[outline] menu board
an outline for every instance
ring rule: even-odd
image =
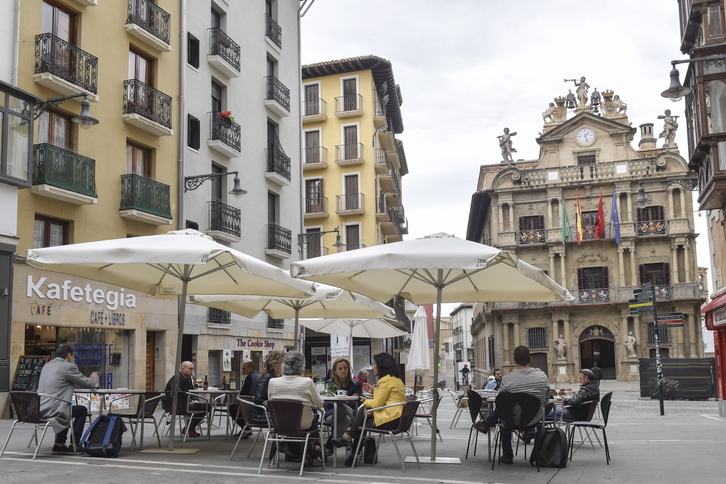
[[[11,391],[20,391],[37,392],[41,371],[44,365],[48,360],[49,356],[33,355],[22,355],[19,359],[12,385]]]

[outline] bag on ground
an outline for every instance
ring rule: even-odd
[[[122,437],[127,428],[120,417],[101,415],[95,419],[85,433],[80,443],[80,447],[82,452],[91,456],[112,458],[117,457],[122,445]]]
[[[362,458],[364,463],[369,464],[375,464],[377,460],[377,456],[376,452],[377,450],[376,439],[372,437],[366,437],[363,442],[362,447]]]
[[[531,453],[529,461],[533,465],[539,465],[539,467],[547,467],[562,468],[566,467],[568,458],[568,444],[565,432],[559,428],[544,428],[539,431],[535,437],[535,446]]]

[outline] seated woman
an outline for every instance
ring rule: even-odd
[[[268,398],[268,387],[271,380],[282,375],[283,368],[283,362],[286,353],[281,350],[269,351],[265,359],[266,372],[260,377],[257,383],[257,387],[253,391],[253,402],[258,405],[263,405]],[[263,411],[256,408],[252,408],[250,418],[256,424],[266,424],[265,415]]]
[[[396,403],[406,402],[405,386],[400,378],[399,367],[391,355],[386,353],[381,353],[374,356],[373,369],[374,374],[378,379],[378,383],[375,389],[369,384],[363,386],[363,391],[372,393],[373,397],[369,399],[361,397],[363,406],[367,409],[380,407]],[[389,430],[395,430],[398,426],[403,409],[402,405],[373,412],[373,423],[368,417],[367,426]],[[341,438],[330,440],[335,447],[344,447],[353,443],[360,435],[365,416],[365,412],[359,412],[351,425]],[[345,463],[346,466],[351,466],[355,458],[355,453],[351,453]]]
[[[363,395],[361,384],[351,378],[350,364],[348,360],[344,358],[339,358],[334,361],[332,369],[332,379],[326,383],[334,383],[337,390],[345,390],[348,396],[358,395],[359,397]],[[337,434],[330,438],[340,438],[352,422],[358,405],[356,400],[331,403],[326,403],[325,421],[331,425],[334,413],[334,406],[337,406]],[[332,444],[330,440],[325,445],[327,452],[332,452]]]
[[[287,399],[300,401],[305,404],[300,423],[300,430],[305,431],[318,430],[318,420],[312,408],[323,408],[324,403],[312,379],[304,376],[305,366],[305,357],[300,351],[291,351],[285,354],[282,371],[283,375],[278,378],[271,379],[269,383],[268,392],[269,399]],[[315,431],[310,437],[319,439],[319,432]],[[314,460],[309,457],[309,464]],[[314,449],[315,445],[310,447]]]

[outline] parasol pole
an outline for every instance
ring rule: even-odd
[[[300,352],[300,342],[299,319],[299,314],[300,308],[297,304],[294,306],[295,312],[294,337],[294,349]]]
[[[440,343],[440,329],[441,311],[443,284],[443,269],[438,269],[437,274],[437,281],[436,285],[437,295],[437,300],[436,323],[434,334],[434,346],[433,391],[431,437],[431,454],[430,459],[435,462],[436,458],[437,418],[438,400],[439,402],[438,377],[439,347]]]
[[[188,264],[184,266],[184,274],[182,278],[182,293],[179,298],[178,319],[178,332],[174,374],[174,378],[172,382],[172,407],[169,440],[169,452],[174,451],[175,426],[177,411],[177,407],[179,387],[179,369],[181,365],[184,321],[185,317],[187,288],[190,279],[189,275],[191,271],[191,265]]]

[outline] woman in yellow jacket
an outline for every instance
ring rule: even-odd
[[[378,380],[375,388],[368,383],[363,386],[363,390],[373,394],[372,398],[361,397],[363,406],[367,408],[375,408],[407,401],[404,385],[400,377],[399,368],[392,356],[386,353],[381,353],[374,356],[373,371]],[[397,406],[375,411],[373,415],[373,427],[388,430],[394,430],[398,427],[400,418],[402,414],[403,406]],[[337,439],[331,439],[331,443],[337,447],[344,447],[353,443],[361,434],[361,428],[365,417],[364,412],[359,412],[350,427],[342,437]],[[351,464],[346,461],[346,465],[351,465],[353,459],[349,459]],[[369,416],[367,425],[371,425]]]

